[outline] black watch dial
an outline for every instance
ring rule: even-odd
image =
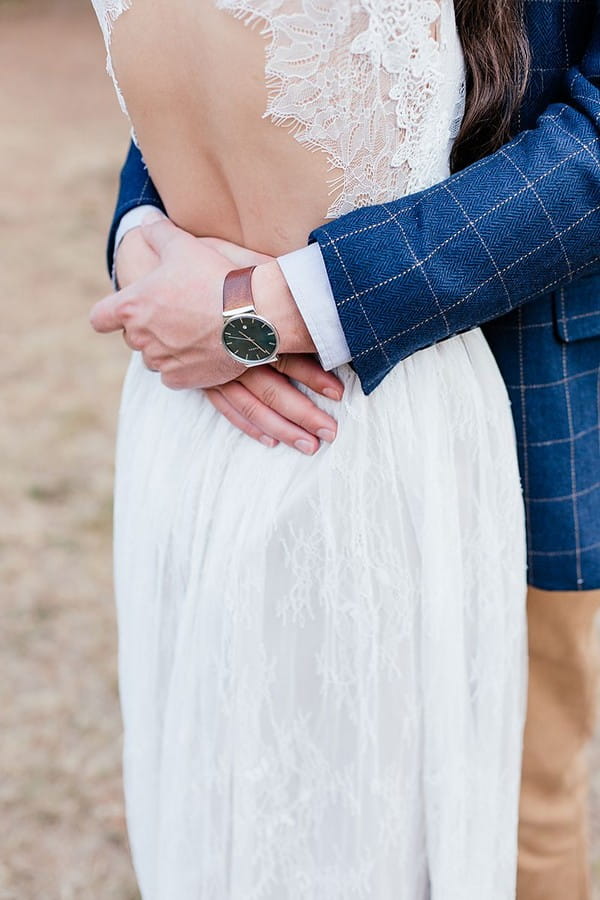
[[[223,342],[229,353],[237,359],[248,364],[263,362],[275,354],[278,346],[278,337],[270,323],[258,315],[245,314],[234,317],[224,325],[222,333]]]

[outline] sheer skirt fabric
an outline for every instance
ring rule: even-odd
[[[134,352],[123,390],[117,450],[115,526],[115,559],[127,819],[134,862],[144,900],[510,900],[514,899],[520,758],[525,696],[525,537],[512,419],[504,385],[482,333],[477,329],[425,350],[399,365],[367,399],[349,365],[337,370],[347,388],[341,404],[317,397],[339,420],[338,438],[310,459],[282,445],[270,450],[240,433],[215,411],[202,391],[169,391]]]

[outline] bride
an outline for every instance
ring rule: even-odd
[[[336,368],[344,396],[335,402],[297,380],[295,387],[337,421],[337,436],[312,453],[253,441],[217,410],[210,385],[179,390],[163,359],[133,353],[122,394],[116,463],[115,560],[126,809],[134,865],[144,900],[509,900],[515,893],[517,819],[525,677],[525,576],[523,516],[511,413],[502,379],[479,328],[422,350],[400,363],[367,398],[349,364]],[[301,247],[312,228],[358,205],[382,202],[427,187],[448,175],[450,148],[464,109],[464,61],[451,0],[132,0],[93,0],[110,50],[109,67],[171,221],[195,237],[187,250],[203,273],[221,249],[213,295],[240,257],[233,244],[256,249],[243,258],[267,270],[267,261]],[[215,302],[212,294],[176,303],[172,284],[162,312],[181,331],[188,327],[185,309]]]

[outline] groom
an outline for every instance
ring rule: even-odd
[[[529,581],[530,681],[522,783],[518,900],[586,900],[591,896],[586,860],[586,789],[585,744],[593,728],[598,663],[593,621],[600,596],[600,0],[524,0],[533,61],[527,95],[515,122],[515,137],[500,150],[428,190],[387,204],[356,210],[312,232],[309,245],[261,269],[272,274],[255,285],[256,307],[275,321],[287,351],[316,351],[325,369],[350,361],[366,393],[372,392],[396,363],[430,344],[481,324],[505,378],[513,406],[527,516]],[[128,269],[131,286],[96,305],[91,320],[99,331],[112,331],[133,322],[142,302],[135,281],[136,266],[142,270],[150,253],[159,265],[182,266],[191,250],[184,233],[167,220],[137,228],[148,205],[165,210],[137,149],[132,145],[122,173],[121,188],[108,248],[109,266],[118,247],[117,266]],[[206,352],[192,373],[173,370],[171,386],[210,384],[210,372],[219,370],[218,311],[206,325]],[[232,367],[222,381],[240,373]]]

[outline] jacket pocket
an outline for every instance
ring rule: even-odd
[[[554,292],[554,316],[556,332],[560,340],[567,342],[571,342],[600,337],[600,275],[596,274],[583,277]]]

